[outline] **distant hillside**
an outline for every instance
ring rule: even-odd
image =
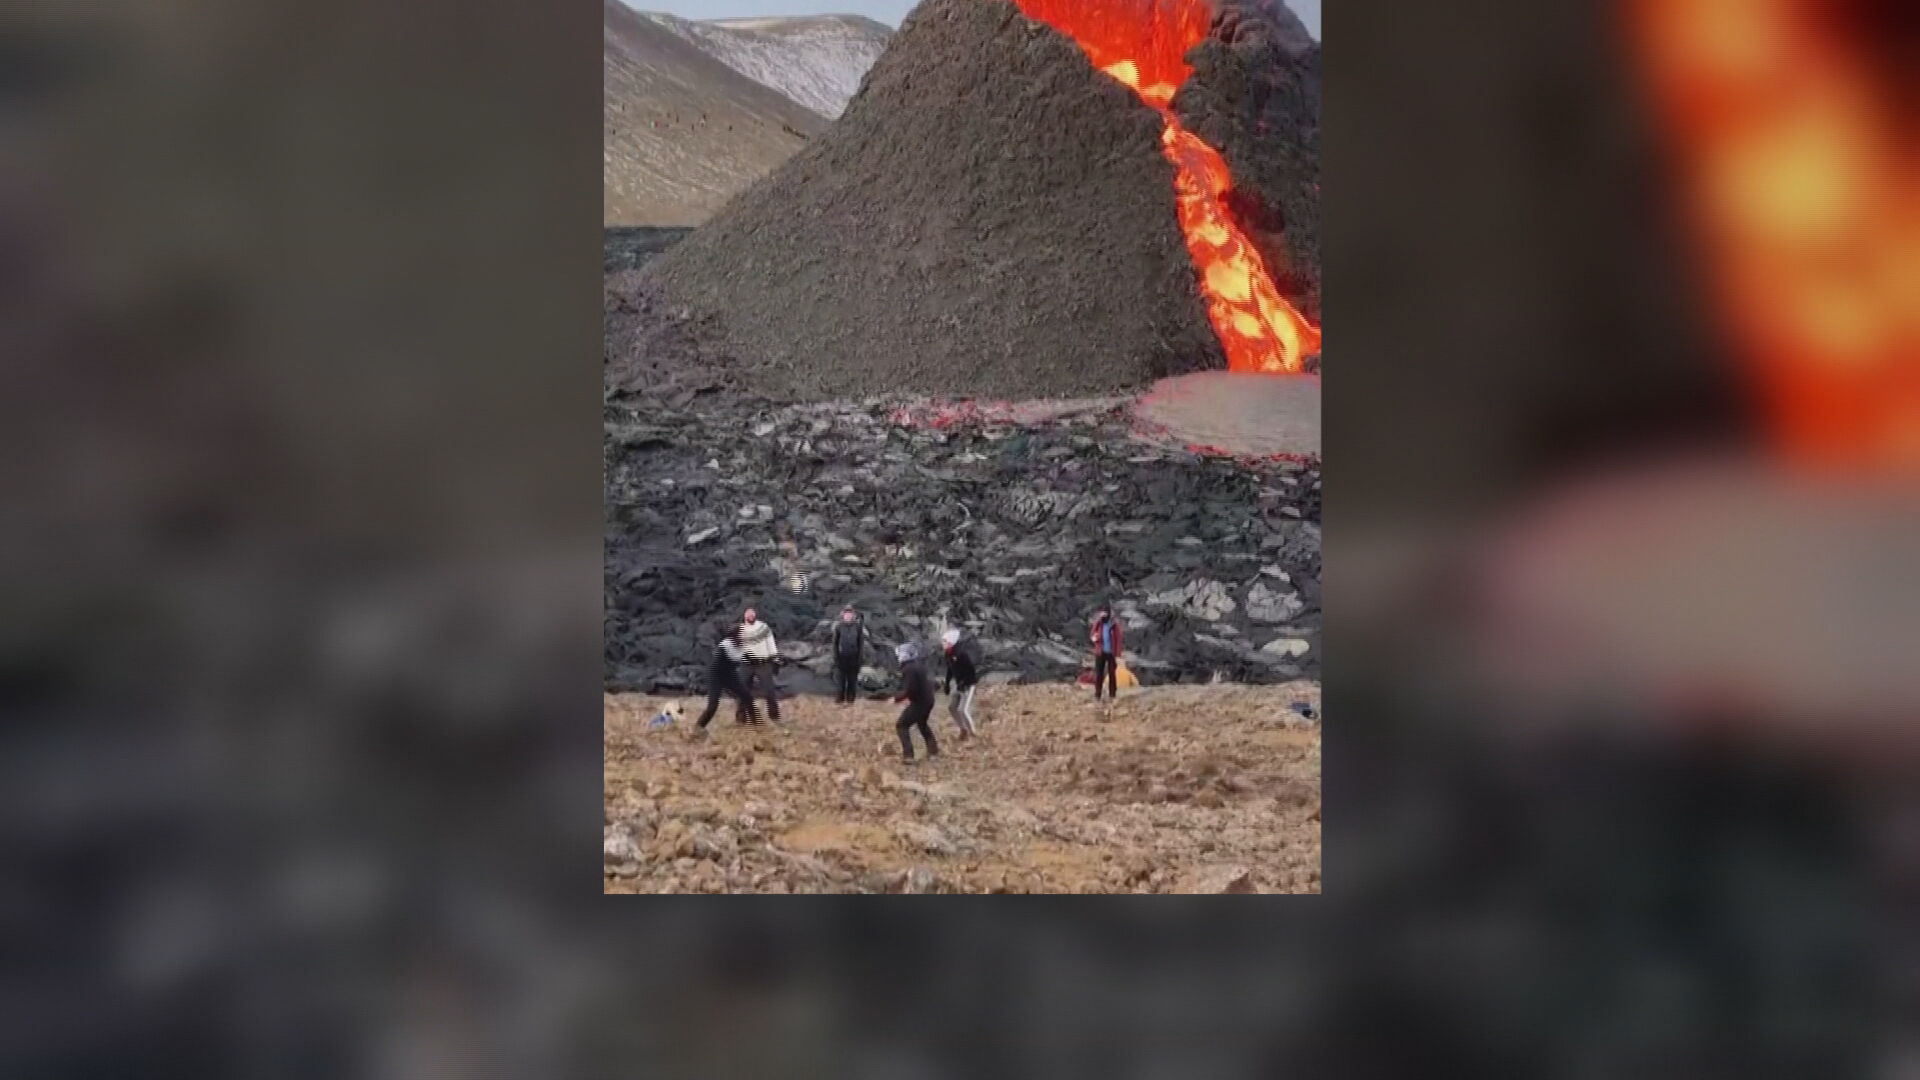
[[[872,19],[851,15],[732,19],[698,21],[650,12],[646,16],[745,76],[779,91],[825,117],[837,118],[894,31]]]
[[[783,94],[737,72],[667,28],[615,0],[604,0],[603,222],[610,225],[698,225],[736,193],[784,161],[826,127],[826,119]]]

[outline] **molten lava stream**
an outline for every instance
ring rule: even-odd
[[[1277,373],[1302,371],[1306,358],[1321,352],[1321,332],[1283,299],[1258,254],[1227,213],[1224,200],[1232,186],[1226,164],[1217,151],[1177,124],[1169,113],[1164,140],[1166,154],[1176,167],[1176,196],[1179,221],[1208,302],[1210,317],[1232,370]]]
[[[1893,85],[1913,73],[1873,61],[1890,36],[1861,8],[1803,0],[1633,0],[1631,28],[1679,165],[1682,197],[1721,311],[1742,361],[1749,363],[1771,421],[1774,444],[1791,462],[1920,471],[1920,172],[1920,133],[1914,129],[1914,87]]]
[[[1213,12],[1206,0],[1015,0],[1026,16],[1046,23],[1076,42],[1094,66],[1136,92],[1164,120],[1163,153],[1175,169],[1176,214],[1215,330],[1233,372],[1296,373],[1321,349],[1321,332],[1282,297],[1260,255],[1229,213],[1225,201],[1233,186],[1229,168],[1219,152],[1180,124],[1171,107],[1175,95],[1192,71],[1184,56],[1205,37]]]

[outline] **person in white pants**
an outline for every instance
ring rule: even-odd
[[[971,643],[962,640],[961,632],[955,627],[944,632],[942,641],[945,658],[945,691],[949,696],[949,712],[959,729],[963,741],[972,737],[977,731],[971,707],[975,689],[978,682],[978,663]]]

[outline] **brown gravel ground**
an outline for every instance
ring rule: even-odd
[[[942,698],[933,718],[942,756],[903,767],[891,725],[900,707],[870,700],[843,707],[817,697],[783,703],[786,725],[764,731],[735,726],[726,707],[706,738],[690,737],[691,716],[671,728],[648,729],[664,698],[610,694],[605,700],[605,889],[611,893],[783,893],[908,892],[1191,893],[1320,891],[1320,725],[1292,708],[1303,701],[1319,716],[1319,685],[1300,682],[1278,686],[1170,686],[1131,691],[1109,709],[1098,709],[1086,689],[1064,685],[983,686],[974,705],[983,735],[969,743],[958,742]]]

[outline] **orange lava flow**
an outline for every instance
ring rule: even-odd
[[[1845,26],[1837,13],[1847,7],[1820,0],[1631,0],[1631,28],[1659,114],[1673,141],[1684,209],[1699,242],[1715,299],[1741,359],[1754,373],[1776,447],[1792,462],[1881,471],[1920,472],[1920,125],[1893,83],[1903,76],[1871,61],[1880,28],[1861,22]]]
[[[1301,372],[1308,358],[1321,352],[1321,332],[1281,295],[1260,255],[1228,211],[1224,200],[1232,190],[1232,176],[1221,154],[1180,124],[1172,109],[1173,97],[1192,71],[1184,55],[1206,35],[1213,11],[1206,0],[1015,0],[1027,17],[1046,23],[1076,42],[1095,67],[1133,90],[1164,119],[1163,152],[1175,169],[1176,214],[1213,324],[1232,371],[1274,373]]]

